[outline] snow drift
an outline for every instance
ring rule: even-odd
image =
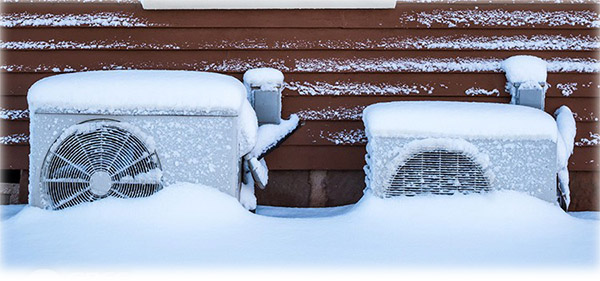
[[[475,265],[518,266],[551,265],[560,267],[594,265],[597,261],[597,222],[573,218],[554,205],[520,193],[507,191],[476,195],[403,197],[388,199],[379,199],[367,192],[360,202],[343,214],[331,217],[288,219],[261,216],[247,212],[235,199],[213,188],[182,183],[166,187],[152,197],[126,200],[109,199],[81,205],[57,212],[28,207],[15,216],[3,222],[2,249],[3,263],[9,267],[80,268],[117,267],[230,266],[234,267],[254,265],[273,266],[371,266],[452,265],[471,266]]]

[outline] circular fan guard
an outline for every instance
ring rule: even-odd
[[[89,202],[108,197],[128,198],[149,196],[162,188],[162,173],[159,160],[155,151],[151,151],[143,140],[148,139],[128,124],[110,120],[95,120],[79,124],[67,130],[50,148],[42,166],[41,179],[42,196],[50,209],[61,209],[85,202]]]

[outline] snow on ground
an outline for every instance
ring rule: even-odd
[[[579,211],[577,212],[570,212],[569,214],[574,217],[582,219],[595,220],[600,220],[600,212],[594,211]]]
[[[311,208],[282,207],[272,206],[257,206],[256,213],[264,216],[284,218],[309,218],[330,217],[334,216],[343,215],[351,210],[355,206],[352,204],[348,205],[333,207]]]
[[[14,216],[20,212],[26,205],[2,205],[0,209],[0,219],[3,221]]]
[[[93,268],[104,267],[133,269],[139,267],[233,266],[237,268],[256,265],[279,266],[373,267],[406,266],[510,266],[519,267],[546,266],[594,266],[598,260],[598,221],[575,218],[561,211],[557,206],[517,192],[507,191],[471,195],[407,197],[380,199],[367,192],[358,204],[314,213],[314,217],[298,218],[283,218],[258,215],[246,211],[235,199],[212,188],[183,183],[168,187],[148,198],[130,199],[107,199],[59,211],[49,211],[27,206],[18,214],[2,222],[2,254],[4,266],[8,268]],[[291,213],[284,210],[274,211],[272,206],[257,209],[267,215],[285,217]],[[302,217],[301,211],[290,216]]]

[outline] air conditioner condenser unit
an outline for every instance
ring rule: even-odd
[[[179,181],[197,183],[215,187],[239,200],[242,171],[242,157],[252,149],[256,140],[257,121],[255,113],[246,99],[246,90],[243,84],[233,77],[212,73],[181,71],[138,70],[134,71],[99,71],[57,75],[37,81],[29,90],[28,97],[30,112],[30,204],[47,209],[59,209],[107,197],[125,198],[147,196],[168,185]]]
[[[540,110],[524,106],[504,104],[430,101],[381,103],[369,106],[364,110],[363,119],[368,140],[365,171],[367,187],[380,197],[403,195],[469,193],[505,189],[521,191],[550,202],[557,202],[556,182],[557,160],[557,126],[555,120],[548,114]]]

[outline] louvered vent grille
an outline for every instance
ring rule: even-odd
[[[83,129],[73,128],[73,133],[61,139],[60,143],[53,145],[46,157],[41,170],[41,183],[44,195],[51,209],[61,209],[79,204],[83,202],[89,202],[108,197],[128,198],[149,196],[162,188],[161,178],[162,173],[159,160],[155,152],[150,152],[142,140],[137,136],[119,126],[119,122],[102,120],[75,125]]]
[[[489,183],[480,165],[476,163],[468,156],[462,153],[438,149],[439,150],[424,151],[413,155],[401,166],[396,171],[396,173],[389,182],[389,187],[384,194],[388,197],[402,195],[413,195],[427,193],[436,194],[451,195],[458,192],[465,193],[489,191],[490,187]]]

